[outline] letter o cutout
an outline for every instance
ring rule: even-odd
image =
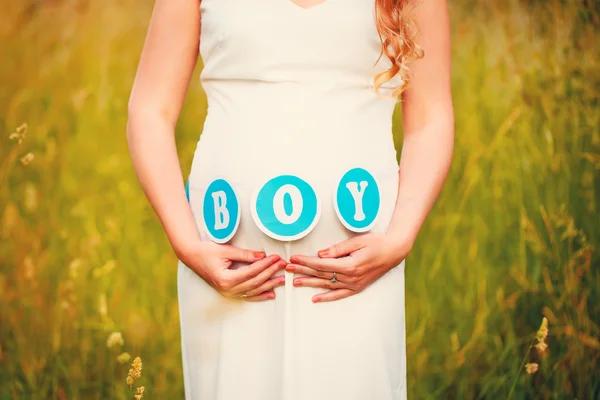
[[[225,179],[215,179],[208,187],[204,195],[203,206],[203,218],[206,231],[210,238],[215,242],[221,244],[228,242],[235,234],[238,228],[240,221],[240,206],[237,195],[230,184]]]
[[[379,213],[381,201],[379,186],[373,175],[363,168],[353,168],[343,175],[334,191],[333,201],[337,216],[341,222],[348,230],[359,233],[368,231],[373,227]]]
[[[252,205],[251,209],[253,220],[261,231],[272,238],[282,241],[291,241],[299,239],[307,235],[316,225],[320,217],[321,210],[320,201],[315,191],[310,184],[295,175],[281,175],[269,180],[255,192],[252,198]]]

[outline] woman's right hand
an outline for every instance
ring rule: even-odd
[[[248,301],[262,301],[276,298],[274,288],[285,284],[285,275],[272,276],[278,271],[283,269],[287,263],[276,254],[267,256],[265,252],[243,249],[230,245],[223,245],[208,241],[199,240],[178,255],[179,259],[222,295],[228,298],[241,298]],[[230,268],[235,261],[249,264],[234,269]]]

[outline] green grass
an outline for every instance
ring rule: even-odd
[[[513,399],[595,399],[600,397],[600,161],[600,39],[598,6],[595,2],[550,0],[539,5],[532,1],[480,2],[461,0],[451,4],[453,40],[453,87],[456,122],[456,149],[451,175],[407,262],[406,281],[409,398],[414,399],[505,399],[514,385]],[[0,1],[0,232],[0,399],[132,399],[134,392],[125,383],[130,361],[120,365],[115,358],[123,351],[142,358],[145,366],[139,384],[146,386],[145,399],[183,398],[176,293],[176,259],[135,178],[128,155],[125,135],[126,105],[151,8],[150,2],[120,1]],[[183,170],[188,171],[207,106],[198,79],[197,69],[176,131]],[[548,352],[542,356],[528,349],[544,315],[549,321]],[[125,344],[109,350],[105,341],[112,331],[122,332]],[[21,145],[8,138],[24,122],[28,127]],[[520,369],[523,361],[540,363],[540,370],[530,376]],[[400,109],[395,117],[395,136],[401,147]],[[19,159],[30,151],[35,158],[26,166]]]

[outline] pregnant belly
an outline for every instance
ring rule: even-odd
[[[190,181],[189,195],[191,207],[203,239],[277,254],[288,257],[296,252],[313,255],[319,250],[358,234],[368,232],[386,232],[394,211],[398,188],[398,175],[396,170],[385,173],[371,173],[368,169],[354,168],[335,178],[326,170],[320,180],[309,174],[279,174],[279,168],[273,168],[265,180],[259,181],[240,170],[230,173],[201,173],[198,181]]]
[[[202,185],[216,175],[225,175],[241,184],[254,186],[273,176],[281,174],[295,174],[317,185],[321,182],[326,185],[338,178],[344,171],[354,167],[366,168],[375,173],[387,174],[396,172],[398,167],[391,128],[393,102],[380,101],[370,90],[339,87],[334,82],[330,85],[268,84],[248,84],[219,82],[218,91],[216,85],[206,85],[209,102],[208,112],[194,158],[191,174],[191,185]]]
[[[385,121],[365,118],[340,119],[274,115],[268,116],[253,115],[230,117],[212,114],[206,121],[194,155],[190,177],[190,187],[204,187],[217,177],[227,178],[246,188],[254,187],[275,176],[285,174],[296,175],[317,186],[331,186],[347,170],[358,167],[366,169],[374,175],[386,176],[397,173],[398,167],[390,124]]]
[[[318,237],[310,231],[338,232],[335,236],[341,239],[354,232],[385,231],[392,214],[396,198],[398,178],[398,166],[391,134],[375,124],[369,128],[370,132],[352,124],[323,124],[311,127],[306,119],[294,124],[276,127],[273,123],[245,124],[222,120],[219,124],[209,121],[197,146],[189,179],[192,209],[202,230],[208,238],[239,243],[238,220],[241,227],[253,226],[253,235],[280,242],[304,240],[305,236]],[[212,185],[216,180],[223,181],[216,186]]]

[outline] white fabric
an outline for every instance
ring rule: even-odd
[[[332,202],[334,186],[345,171],[355,167],[365,168],[375,176],[381,187],[381,210],[372,232],[385,232],[393,213],[398,185],[398,168],[391,130],[394,101],[377,95],[372,89],[373,67],[381,49],[374,21],[374,0],[330,0],[306,10],[287,0],[203,0],[201,4],[202,22],[200,51],[205,66],[200,77],[208,98],[208,112],[194,157],[190,178],[190,201],[203,239],[210,240],[201,227],[203,192],[214,178],[226,178],[240,198],[241,225],[230,243],[241,247],[275,253],[287,259],[293,254],[316,255],[317,251],[357,234],[346,229],[338,219]],[[177,269],[185,391],[187,400],[406,400],[406,373],[404,305],[404,261],[358,295],[338,301],[313,304],[310,297],[325,290],[292,286],[293,277],[301,275],[279,271],[286,276],[286,285],[275,289],[276,299],[257,303],[226,299],[180,262]],[[321,218],[314,230],[301,240],[285,243],[269,238],[252,222],[250,200],[258,185],[279,174],[294,174],[312,184],[322,202]],[[383,70],[387,65],[383,58],[375,70]],[[386,84],[386,94],[399,81]]]

